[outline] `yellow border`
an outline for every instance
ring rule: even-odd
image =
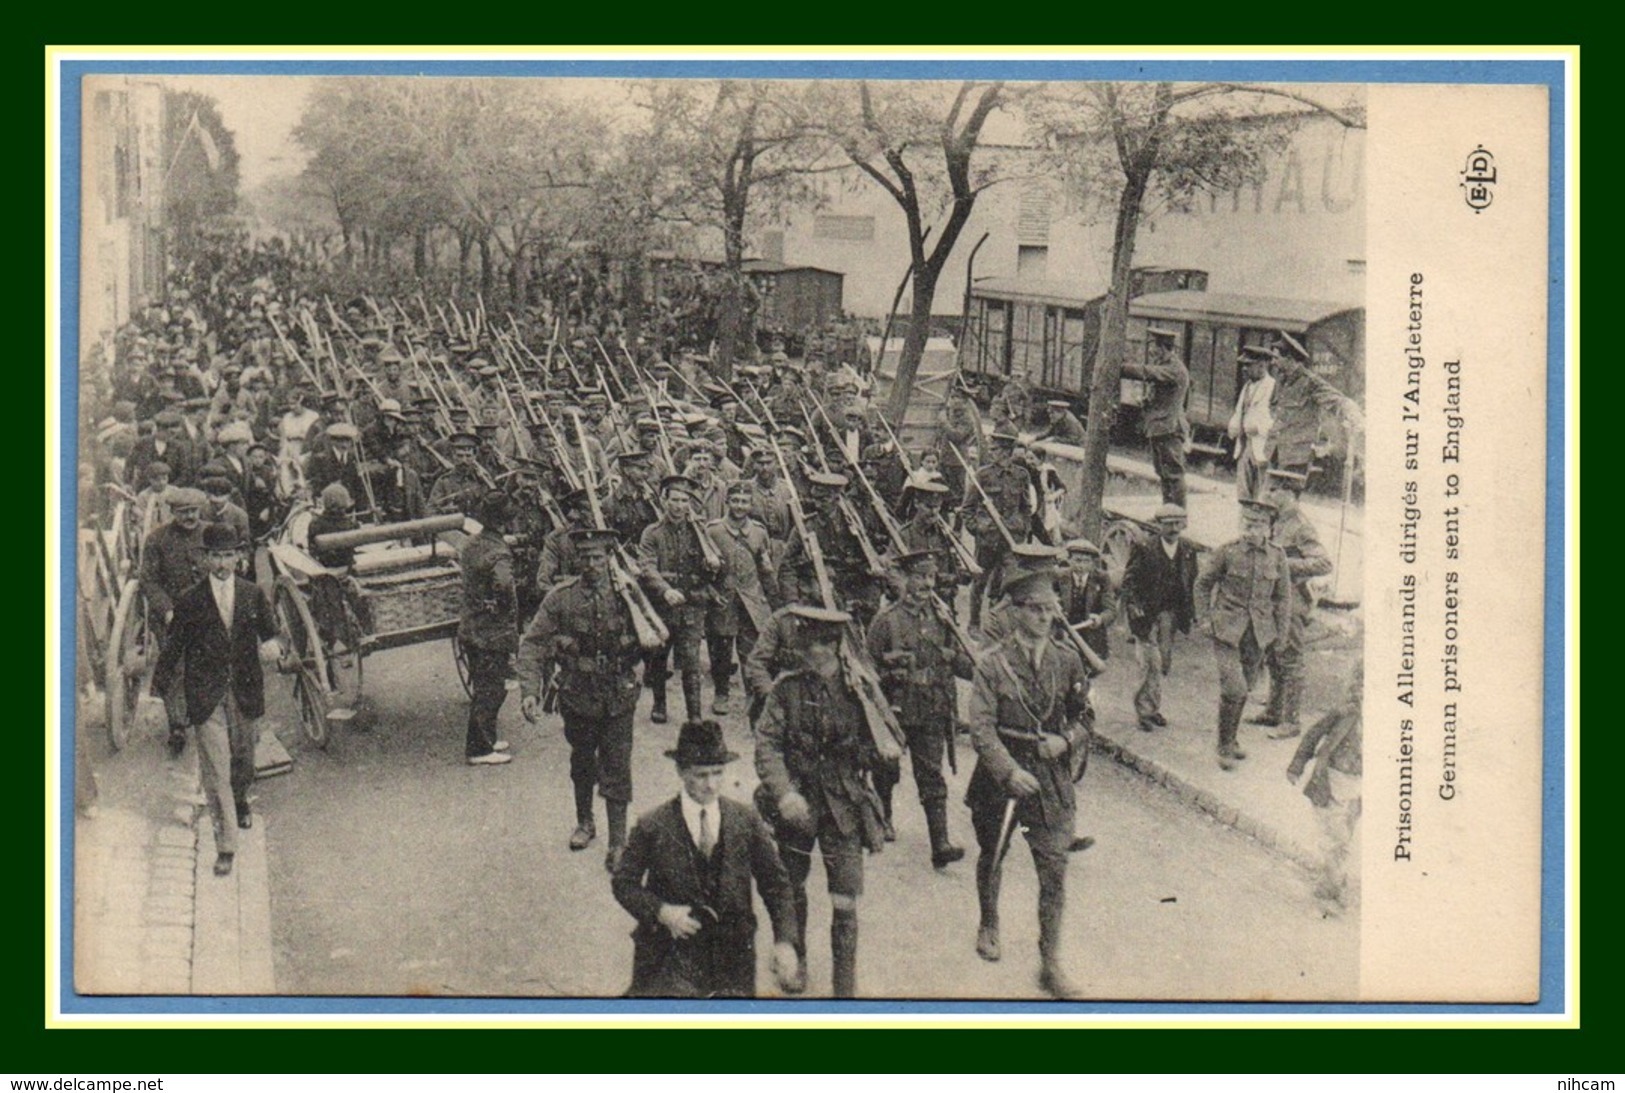
[[[54,45],[45,47],[46,495],[46,516],[45,1023],[47,1028],[418,1029],[434,1027],[539,1029],[744,1027],[769,1029],[888,1028],[1397,1028],[1420,1029],[1579,1027],[1579,656],[1580,642],[1579,551],[1579,47],[1570,45],[1472,47],[1369,46],[1245,46],[1218,48],[1187,46],[1024,47],[802,46],[617,47],[600,45],[542,48],[504,47],[173,46],[123,47]],[[1230,60],[1310,55],[1325,61],[1402,58],[1558,60],[1565,64],[1566,191],[1565,196],[1565,439],[1565,771],[1566,1013],[1526,1017],[1517,1014],[1411,1019],[1391,1014],[1294,1017],[1290,1015],[1230,1016],[1087,1015],[1076,1017],[1031,1015],[813,1015],[789,1018],[691,1015],[422,1016],[274,1015],[212,1019],[198,1016],[64,1015],[60,1009],[60,839],[54,821],[60,812],[60,717],[57,709],[60,581],[58,384],[60,351],[57,248],[60,177],[58,69],[62,61],[81,59],[163,60],[200,57],[277,60],[317,57],[551,60],[579,58],[784,59],[939,59],[1008,58],[1086,60],[1130,55],[1154,59],[1199,56]]]

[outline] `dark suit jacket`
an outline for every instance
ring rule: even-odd
[[[1138,639],[1149,635],[1159,612],[1170,611],[1175,626],[1182,634],[1190,631],[1194,610],[1194,589],[1198,574],[1197,551],[1191,543],[1181,537],[1172,561],[1167,557],[1157,536],[1150,535],[1136,541],[1132,546],[1120,591],[1121,605],[1126,614],[1131,633]]]
[[[230,687],[244,719],[258,718],[264,713],[264,678],[259,656],[259,643],[275,636],[277,629],[269,600],[257,585],[235,576],[233,620],[229,633],[222,620],[207,577],[176,598],[168,641],[160,653],[151,692],[160,696],[168,692],[177,669],[183,670],[185,703],[190,724],[202,725],[215,710]]]
[[[611,884],[616,900],[636,918],[631,996],[755,996],[755,941],[756,923],[751,894],[752,877],[768,911],[776,942],[794,939],[795,913],[789,880],[768,826],[750,806],[719,797],[721,835],[709,864],[704,867],[682,816],[680,800],[675,797],[638,819]],[[676,941],[658,920],[659,907],[667,903],[712,909],[717,918],[696,914],[706,926],[692,940]]]

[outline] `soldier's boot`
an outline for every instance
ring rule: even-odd
[[[1270,672],[1268,698],[1265,710],[1252,717],[1246,719],[1248,724],[1270,727],[1274,727],[1282,723],[1282,714],[1284,686],[1280,672],[1273,669]]]
[[[1059,879],[1047,884],[1041,877],[1039,905],[1039,945],[1041,961],[1039,985],[1044,992],[1057,999],[1074,998],[1080,993],[1061,966],[1060,951],[1064,905],[1064,890]]]
[[[1218,750],[1219,764],[1224,771],[1234,769],[1235,762],[1246,758],[1246,754],[1236,745],[1241,715],[1245,704],[1245,698],[1227,698],[1221,697],[1219,714],[1218,735]]]
[[[977,954],[983,959],[990,962],[999,961],[1001,954],[999,935],[999,900],[1000,878],[994,869],[995,855],[984,851],[978,858],[976,870],[980,917],[976,943]]]
[[[572,851],[584,850],[595,839],[596,833],[593,812],[593,786],[591,782],[573,782],[577,825],[570,838],[569,846]]]
[[[607,870],[613,873],[618,866],[626,846],[628,803],[624,801],[606,800],[609,836],[605,864]]]
[[[685,673],[682,680],[682,685],[686,717],[690,721],[699,721],[703,716],[703,703],[701,689],[701,683],[698,673]]]
[[[856,998],[856,968],[858,933],[857,912],[855,908],[835,908],[831,928],[831,939],[833,996],[837,998]]]
[[[1300,717],[1303,683],[1302,678],[1291,678],[1282,683],[1282,714],[1279,727],[1267,735],[1273,740],[1282,740],[1296,737],[1301,734]]]
[[[951,863],[963,859],[965,852],[961,847],[954,845],[949,839],[946,800],[936,800],[923,803],[931,847],[931,860],[934,868],[940,869]]]
[[[669,718],[666,699],[666,689],[664,681],[652,685],[653,701],[651,712],[651,721],[657,724],[664,724],[668,722]]]

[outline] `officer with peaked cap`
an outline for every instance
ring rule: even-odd
[[[1186,502],[1185,454],[1191,430],[1184,410],[1191,377],[1178,350],[1179,332],[1168,328],[1152,327],[1148,329],[1147,361],[1143,364],[1129,363],[1124,366],[1124,375],[1146,381],[1147,389],[1141,412],[1142,424],[1164,501],[1184,506]]]
[[[978,843],[977,884],[981,916],[975,951],[986,961],[1002,958],[999,899],[1005,848],[1019,827],[1025,835],[1038,877],[1039,987],[1056,998],[1074,997],[1077,991],[1062,967],[1060,954],[1068,852],[1072,843],[1076,800],[1073,772],[1076,750],[1087,747],[1088,675],[1079,654],[1054,634],[1053,621],[1059,605],[1053,570],[1041,569],[1014,577],[1005,588],[1013,619],[1012,631],[985,650],[976,665],[968,717],[978,759],[966,794]]]
[[[1271,501],[1243,500],[1241,537],[1214,550],[1195,584],[1194,594],[1198,615],[1206,617],[1219,672],[1220,698],[1218,717],[1217,748],[1220,768],[1229,770],[1246,756],[1236,741],[1245,700],[1266,657],[1291,626],[1292,596],[1290,569],[1285,553],[1270,542],[1275,506]]]

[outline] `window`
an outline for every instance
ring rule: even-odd
[[[1009,305],[1002,301],[981,300],[978,305],[982,318],[981,329],[982,333],[981,344],[982,350],[980,368],[983,373],[1005,375],[1009,373],[1008,339]]]
[[[1013,304],[1012,311],[1010,370],[1011,376],[1022,375],[1034,380],[1042,380],[1044,344],[1044,306],[1037,304]]]
[[[1067,310],[1064,314],[1061,330],[1058,375],[1054,386],[1068,391],[1085,393],[1099,341],[1099,317],[1097,311],[1081,311]]]
[[[875,236],[875,218],[870,216],[817,215],[814,221],[814,237],[820,239],[855,242],[872,242]]]

